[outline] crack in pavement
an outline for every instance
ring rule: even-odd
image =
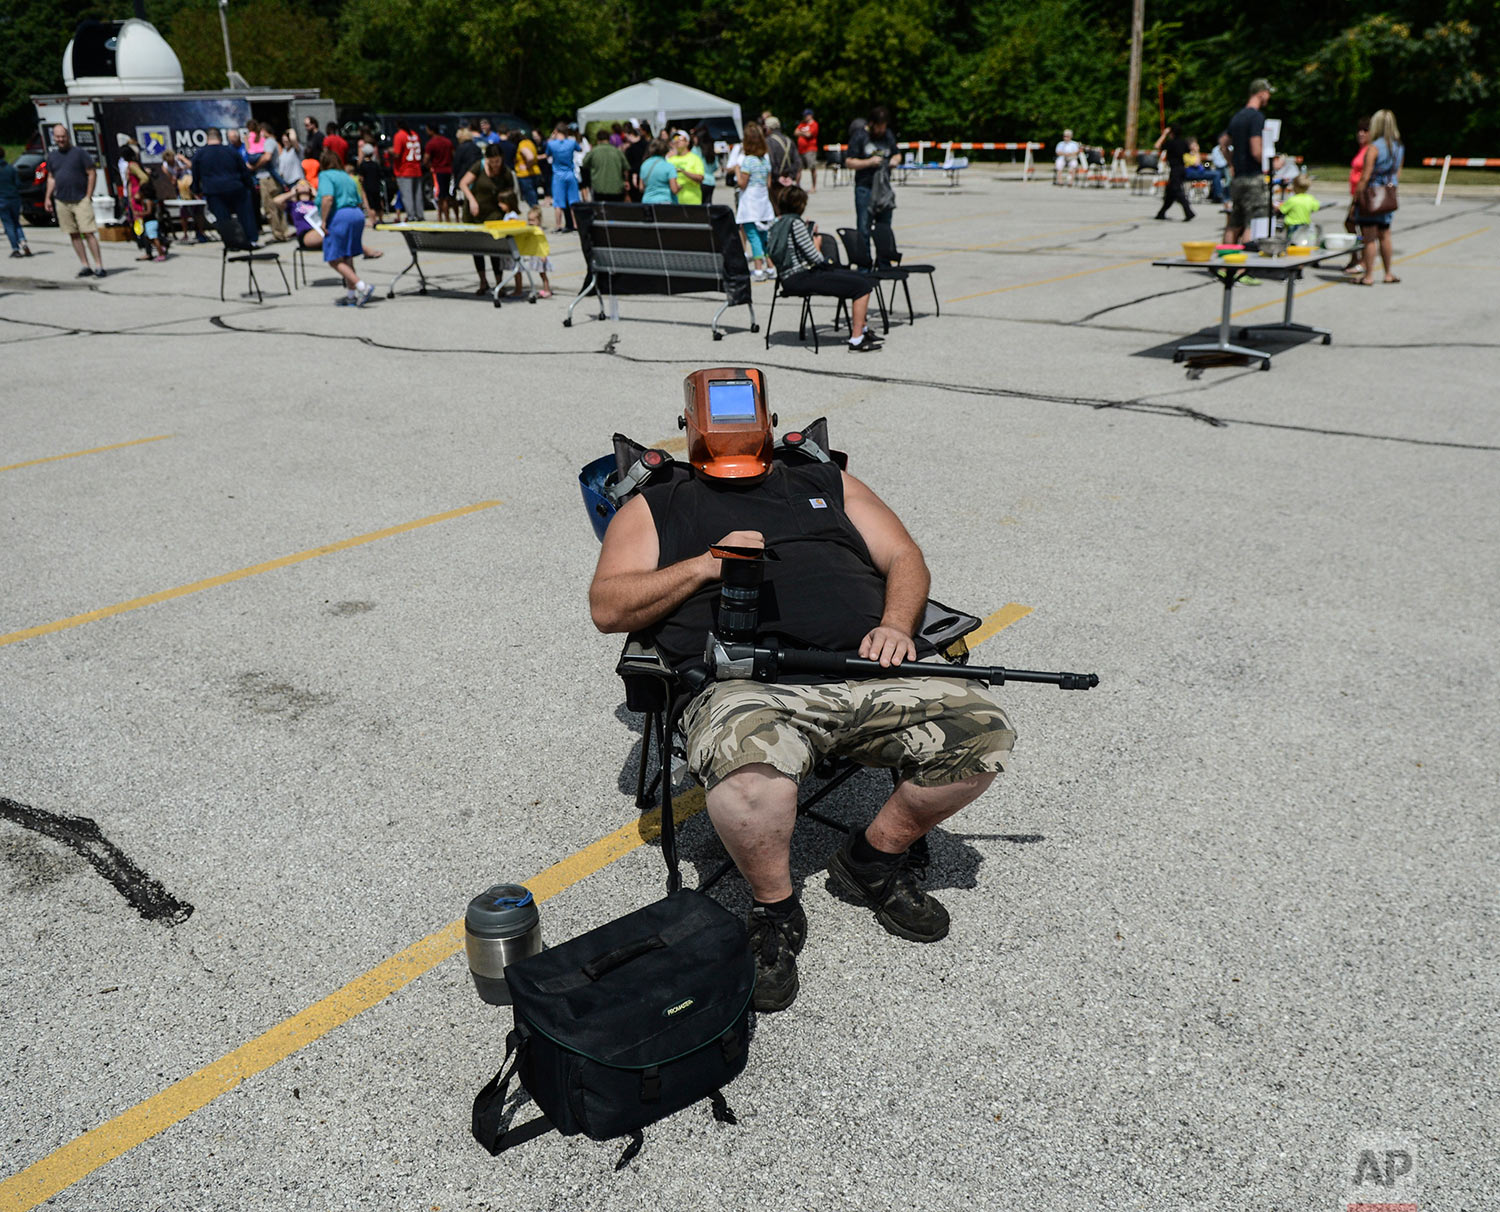
[[[187,921],[194,911],[193,906],[170,895],[160,881],[151,877],[107,838],[94,820],[34,808],[0,796],[0,817],[62,844],[93,866],[143,919],[175,926]]]

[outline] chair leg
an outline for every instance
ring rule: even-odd
[[[292,289],[288,282],[283,268],[278,257],[275,263],[282,278],[285,292],[289,297],[292,293]]]
[[[668,893],[679,891],[681,883],[672,804],[672,762],[671,730],[667,721],[667,711],[659,714],[657,745],[662,766],[661,777],[661,796],[660,841],[664,859],[668,869]]]
[[[648,712],[645,716],[636,792],[636,806],[638,811],[644,811],[648,805],[646,790],[646,776],[655,725],[655,712]]]
[[[247,262],[248,280],[249,287],[255,291],[258,305],[263,303],[263,295],[259,286],[253,267],[253,262]]]
[[[815,355],[820,354],[820,340],[818,335],[816,319],[812,307],[812,299],[809,295],[804,301],[808,322],[811,328]]]
[[[226,301],[225,296],[225,289],[227,270],[227,253],[221,256],[221,279],[220,292],[221,302]]]
[[[804,296],[799,316],[799,341],[806,341],[806,332],[811,312],[811,301],[810,296]]]
[[[914,325],[915,317],[909,290],[909,283],[907,279],[901,279],[901,285],[904,293],[909,315],[909,325]]]
[[[847,326],[852,333],[852,319],[849,314],[847,300],[840,298],[837,304],[833,325],[836,332],[840,327]]]
[[[888,335],[890,328],[889,315],[884,294],[883,284],[876,278],[874,292],[876,296],[884,333]]]
[[[928,276],[931,289],[933,294],[935,311],[935,316],[940,317],[940,304],[935,285],[935,275],[930,273],[926,276]]]
[[[778,288],[773,291],[773,298],[771,308],[766,327],[765,348],[769,350],[770,338],[773,329],[774,315],[774,311],[777,301],[780,296],[779,283]]]

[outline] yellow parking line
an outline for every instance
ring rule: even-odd
[[[490,500],[332,543],[177,587],[161,591],[52,622],[0,635],[0,646],[61,631],[161,602],[178,598],[277,569],[499,505],[500,501]]]
[[[0,472],[8,471],[96,453],[100,453],[165,440],[176,435],[167,434],[119,443],[2,466],[0,466]]]
[[[1078,277],[1151,263],[1152,257],[1117,264],[1093,267],[1045,279],[1013,284],[946,300],[950,304],[1001,293],[1064,281]]]
[[[248,1079],[282,1061],[456,954],[463,946],[464,926],[461,918],[410,945],[297,1014],[80,1137],[0,1183],[0,1212],[23,1212],[46,1201],[110,1161],[179,1122]],[[545,901],[658,836],[659,824],[644,818],[627,824],[525,882],[539,902]],[[674,800],[674,820],[684,821],[703,809],[703,792],[695,790]]]
[[[0,1212],[28,1212],[114,1159],[173,1126],[237,1086],[297,1052],[455,955],[464,946],[462,917],[419,940],[354,979],[331,994],[204,1067],[64,1145],[0,1183]],[[553,865],[524,883],[539,902],[552,898],[659,836],[659,824],[648,813]],[[1012,603],[990,615],[969,639],[972,647],[1030,612],[1030,608]],[[674,821],[685,821],[704,809],[704,794],[697,788],[674,799]]]
[[[1491,227],[1487,226],[1475,231],[1443,241],[1428,248],[1393,259],[1393,264],[1403,263],[1488,231]],[[1284,305],[1284,298],[1272,300],[1233,312],[1230,318],[1236,318],[1265,308]],[[1331,287],[1346,284],[1334,281],[1322,283],[1295,294],[1293,299],[1300,299]]]
[[[1032,612],[1033,608],[1012,602],[987,617],[976,630],[964,638],[971,650],[995,634]]]

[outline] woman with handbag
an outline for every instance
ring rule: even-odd
[[[1397,183],[1404,156],[1404,149],[1393,113],[1383,108],[1372,116],[1370,126],[1370,145],[1366,152],[1359,191],[1356,200],[1356,222],[1360,228],[1363,245],[1363,274],[1356,283],[1365,286],[1373,285],[1373,274],[1377,245],[1385,273],[1384,282],[1392,285],[1401,280],[1392,273],[1391,237],[1390,231],[1392,215],[1398,207]]]

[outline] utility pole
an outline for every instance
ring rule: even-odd
[[[232,62],[227,16],[228,0],[218,0],[218,8],[224,45],[226,64],[226,76],[229,89],[248,89],[249,85],[243,77],[234,70]]]
[[[218,0],[218,9],[221,23],[226,63],[226,74],[232,86],[235,73],[233,68],[227,19],[227,0]]]
[[[1129,68],[1129,92],[1127,101],[1125,147],[1127,156],[1133,157],[1137,150],[1139,96],[1141,84],[1142,53],[1144,22],[1144,0],[1133,0],[1133,6]]]

